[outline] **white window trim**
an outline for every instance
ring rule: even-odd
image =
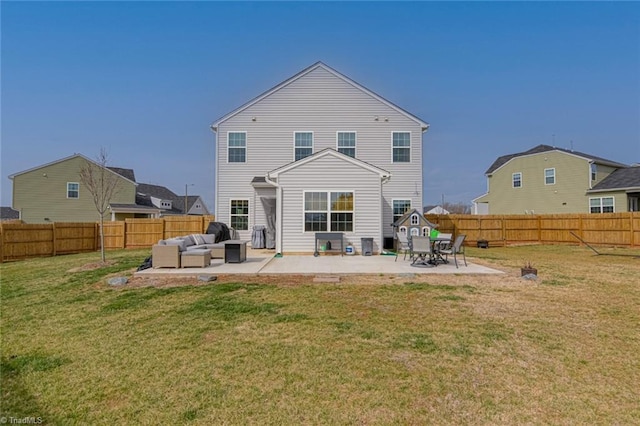
[[[232,201],[246,201],[247,203],[248,208],[247,217],[247,230],[236,230],[239,231],[246,231],[251,230],[251,203],[249,198],[229,198],[228,210],[229,212],[229,227],[231,227],[231,220],[232,216],[245,216],[243,215],[232,215]]]
[[[340,130],[342,131],[336,131],[336,151],[340,152],[339,151],[340,146],[339,145],[339,141],[338,137],[340,133],[353,133],[355,136],[355,144],[353,148],[354,150],[354,155],[353,159],[357,157],[357,155],[358,135],[356,131]]]
[[[297,160],[296,159],[296,134],[301,133],[310,133],[312,136],[311,155],[312,155],[316,152],[314,151],[315,145],[315,135],[313,131],[307,130],[298,130],[293,132],[293,161],[299,161]]]
[[[412,152],[412,144],[413,136],[411,131],[392,131],[390,136],[391,140],[391,163],[394,164],[411,164],[413,159]],[[409,140],[410,143],[408,148],[409,150],[409,161],[407,162],[398,162],[394,161],[393,152],[394,148],[393,141],[393,137],[395,133],[408,133],[410,137]]]
[[[522,172],[516,172],[512,173],[512,188],[519,189],[517,188],[522,188],[523,184]],[[520,186],[515,186],[515,176],[518,175],[520,176]]]
[[[79,182],[67,182],[66,189],[66,198],[69,199],[73,199],[75,200],[80,198],[80,186]],[[69,197],[69,185],[71,185],[72,184],[79,186],[77,191],[78,195],[77,197]]]
[[[308,190],[303,190],[302,199],[302,232],[306,234],[312,234],[316,232],[343,232],[346,234],[356,233],[356,191],[352,189],[333,189],[329,190],[323,189],[310,189]],[[327,210],[321,213],[327,213],[327,231],[305,231],[305,212],[306,214],[305,205],[306,193],[313,192],[325,193],[327,196]],[[331,213],[334,213],[331,209],[331,193],[337,192],[353,193],[353,211],[336,211],[338,212],[347,213],[351,212],[353,216],[353,226],[352,231],[331,231]],[[319,211],[309,211],[312,212],[321,212]]]
[[[556,181],[556,169],[554,168],[546,168],[545,167],[543,177],[545,186],[546,185],[555,185]],[[551,170],[553,171],[553,183],[547,183],[547,171],[548,171]]]
[[[400,226],[398,232],[406,235],[407,234],[407,230],[406,226]]]
[[[591,211],[591,200],[597,199],[600,200],[600,212],[593,214],[603,214],[604,205],[603,201],[605,198],[610,199],[608,198],[612,199],[612,202],[613,212],[610,213],[615,213],[616,211],[615,200],[615,196],[603,196],[601,197],[590,197],[588,206],[589,208],[589,213],[594,213],[592,212]],[[610,212],[605,212],[608,213]]]
[[[414,213],[410,218],[410,222],[411,226],[415,226],[420,224],[420,220],[418,215]],[[414,220],[415,218],[415,222]]]
[[[391,200],[392,218],[393,223],[397,220],[395,219],[394,207],[395,201],[409,201],[409,206],[407,210],[408,211],[410,211],[412,208],[412,199],[403,198],[401,199],[393,199]],[[406,212],[402,214],[406,214]],[[402,216],[401,214],[400,218]]]
[[[422,227],[421,232],[422,236],[425,237],[429,237],[430,235],[430,228],[428,227]]]
[[[247,131],[227,131],[227,138],[226,143],[227,147],[226,152],[226,158],[227,164],[246,164],[247,162],[248,155],[247,144]],[[245,152],[245,161],[243,162],[230,162],[229,159],[229,151],[231,147],[230,148],[229,141],[229,137],[230,133],[241,133],[245,135],[245,144],[244,148]],[[237,148],[239,147],[235,147],[233,148]]]
[[[595,182],[597,179],[597,164],[595,163],[591,163],[590,166],[590,182]]]
[[[411,234],[412,238],[414,236],[419,236],[420,230],[417,228],[411,228]]]

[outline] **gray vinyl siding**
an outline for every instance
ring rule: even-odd
[[[221,221],[229,223],[229,198],[253,198],[254,188],[249,184],[254,176],[263,176],[268,172],[291,162],[294,157],[294,131],[312,131],[314,136],[313,147],[315,153],[327,148],[336,149],[336,131],[352,131],[357,133],[357,158],[392,173],[392,179],[383,186],[384,208],[383,224],[392,223],[391,199],[410,198],[414,207],[422,208],[422,131],[421,124],[321,67],[315,69],[220,123],[217,130],[217,196],[216,217]],[[227,135],[229,131],[246,132],[246,163],[227,163]],[[411,132],[411,163],[392,163],[392,135],[394,131]],[[385,236],[392,236],[391,226],[383,226]],[[249,231],[240,234],[241,238],[250,239]],[[336,171],[326,170],[321,179]],[[250,203],[250,209],[255,208],[255,203]]]
[[[382,246],[381,237],[380,209],[381,181],[379,174],[334,157],[326,156],[299,167],[294,168],[280,175],[279,182],[283,189],[283,202],[285,207],[283,213],[283,252],[313,252],[315,237],[315,232],[304,232],[304,191],[354,191],[354,231],[344,233],[345,243],[349,242],[354,245],[357,251],[361,250],[361,237],[374,238],[374,251],[379,251]]]

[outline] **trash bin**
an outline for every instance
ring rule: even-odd
[[[361,243],[362,249],[361,249],[363,257],[364,256],[371,256],[373,253],[373,238],[361,238]]]

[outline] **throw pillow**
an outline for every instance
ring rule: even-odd
[[[201,245],[205,244],[205,241],[203,237],[199,234],[193,234],[190,236],[196,245]]]

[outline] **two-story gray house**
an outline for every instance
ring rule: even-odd
[[[429,124],[324,64],[318,62],[215,121],[211,126],[216,135],[216,218],[236,229],[241,239],[250,239],[253,225],[263,225],[273,229],[277,253],[302,253],[315,251],[315,232],[343,232],[345,240],[361,250],[361,238],[374,238],[374,253],[382,250],[384,239],[393,237],[392,223],[408,210],[422,207],[422,140]]]

